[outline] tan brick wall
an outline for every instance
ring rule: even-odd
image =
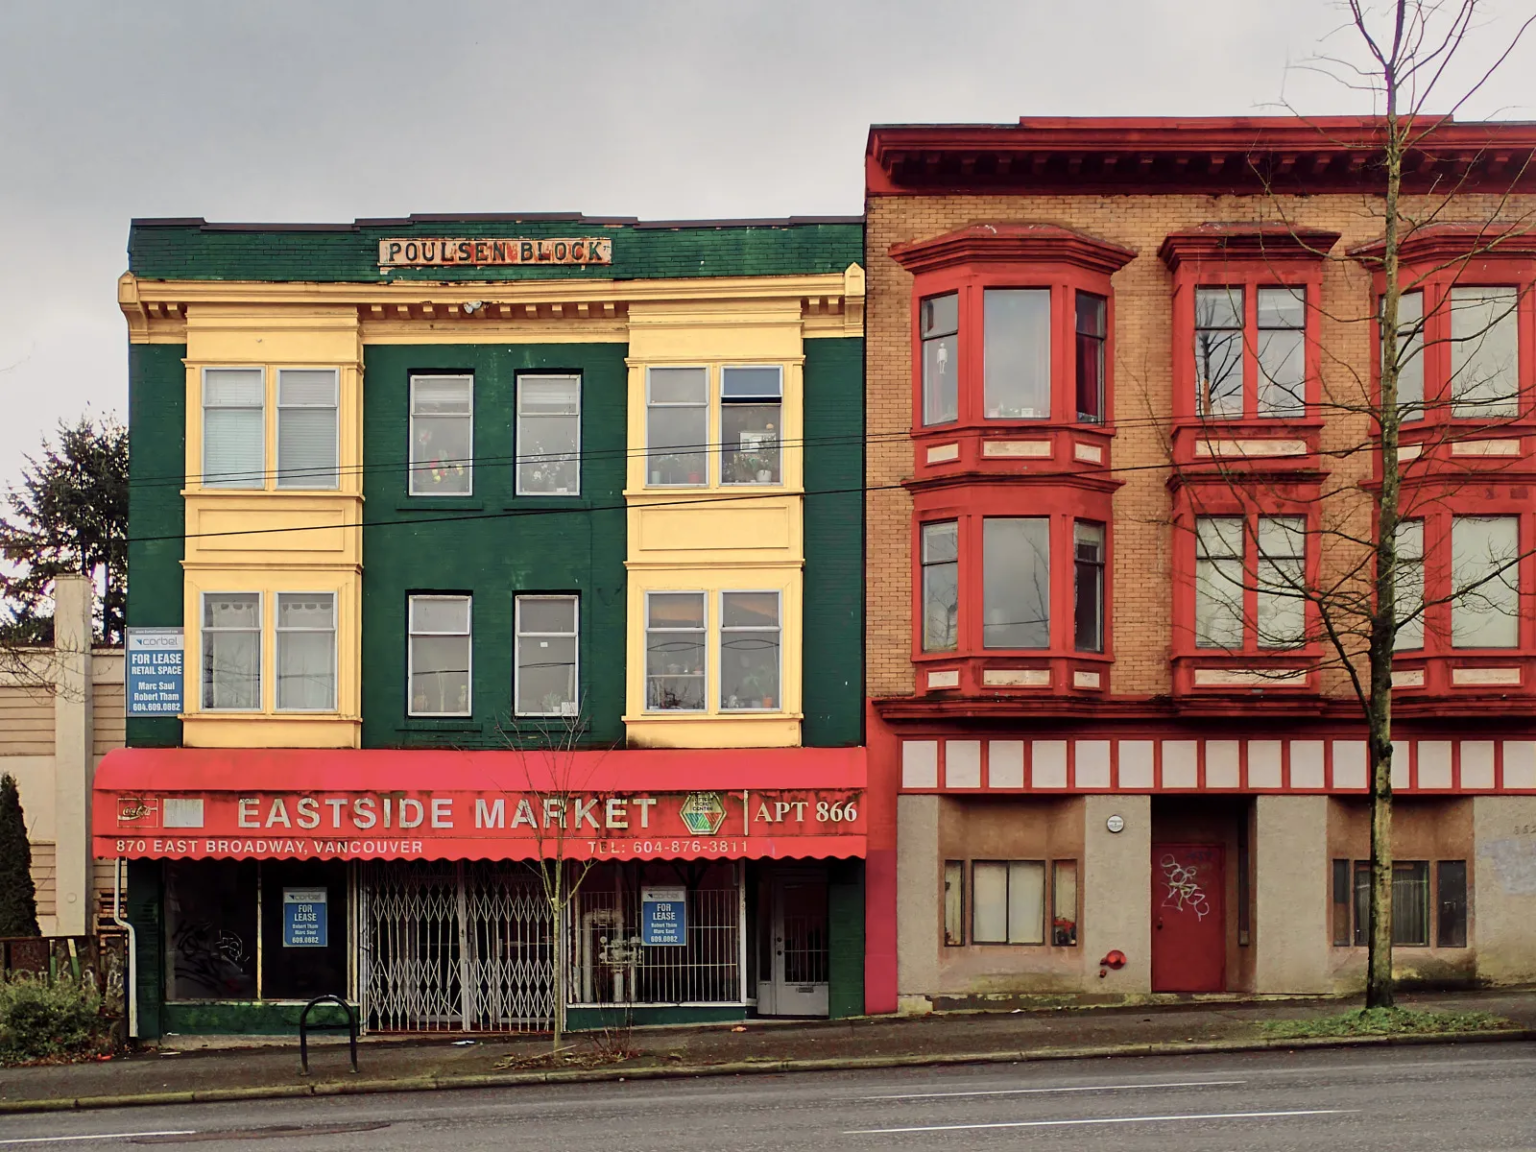
[[[867,684],[871,697],[912,694],[910,498],[899,482],[912,474],[912,380],[910,310],[912,277],[887,255],[892,244],[928,238],[976,222],[1050,222],[1089,233],[1137,251],[1137,257],[1113,277],[1116,320],[1112,383],[1116,423],[1112,463],[1124,485],[1114,496],[1113,551],[1114,692],[1142,696],[1170,692],[1171,511],[1165,443],[1171,411],[1171,274],[1156,254],[1167,234],[1210,221],[1284,221],[1343,234],[1324,270],[1321,330],[1323,404],[1359,404],[1369,380],[1371,294],[1366,270],[1342,258],[1350,248],[1381,236],[1380,212],[1357,196],[1251,197],[1182,195],[870,197],[867,207],[867,532]],[[1330,492],[1369,472],[1369,456],[1346,451],[1366,440],[1366,418],[1335,410],[1321,436]],[[1322,511],[1324,527],[1368,525],[1368,502],[1361,494],[1336,496]],[[1467,197],[1448,218],[1470,219],[1536,209],[1536,201],[1513,207],[1492,196]],[[1325,572],[1354,563],[1345,546],[1319,537]],[[1343,690],[1342,671],[1325,677],[1325,691]]]

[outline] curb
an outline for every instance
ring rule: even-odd
[[[672,1065],[626,1069],[618,1067],[541,1072],[515,1072],[276,1085],[35,1100],[0,1101],[0,1115],[291,1098],[710,1077],[888,1069],[914,1067],[1054,1061],[1364,1047],[1387,1047],[1536,1041],[1536,1029],[1502,1029],[1463,1033],[1278,1039],[1240,1039],[1187,1042],[1135,1043],[1089,1047],[964,1053],[737,1061],[705,1065]]]

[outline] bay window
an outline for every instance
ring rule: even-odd
[[[946,521],[922,525],[920,555],[922,608],[921,613],[922,650],[926,652],[953,652],[957,647],[959,596],[958,573],[958,521]]]
[[[981,508],[950,518],[920,521],[914,538],[915,654],[927,660],[952,656],[970,661],[1087,658],[1101,661],[1107,648],[1107,524],[1053,508],[1047,515],[1021,516],[1003,514],[1018,497],[1007,492],[983,502]]]
[[[1195,288],[1195,331],[1196,411],[1200,416],[1213,419],[1238,419],[1250,414],[1259,418],[1300,418],[1305,412],[1305,353],[1306,299],[1304,287],[1257,286],[1251,298],[1243,286],[1215,286]]]
[[[1400,420],[1406,422],[1422,418],[1424,413],[1424,336],[1423,291],[1403,292],[1399,297],[1398,314],[1398,355],[1397,398]]]
[[[1284,515],[1259,516],[1250,520],[1240,515],[1196,516],[1194,526],[1194,638],[1196,648],[1234,651],[1296,648],[1306,642],[1307,564],[1307,525],[1305,517]]]
[[[1078,520],[1074,525],[1074,642],[1076,650],[1084,652],[1101,652],[1103,648],[1104,599],[1104,551],[1105,531],[1103,525]]]
[[[1453,648],[1513,648],[1519,645],[1519,597],[1518,564],[1520,556],[1519,519],[1515,516],[1453,516],[1451,525],[1452,581],[1451,639]]]
[[[1079,291],[1076,295],[1076,337],[1075,360],[1078,421],[1086,423],[1103,423],[1105,410],[1106,348],[1108,330],[1106,297]]]
[[[650,592],[645,597],[646,689],[646,709],[652,711],[704,711],[706,689],[705,676],[706,603],[704,592]]]
[[[1239,417],[1243,410],[1243,292],[1242,288],[1197,288],[1195,295],[1195,340],[1197,411],[1203,417]]]
[[[988,517],[983,519],[983,648],[1030,649],[1049,648],[1051,639],[1050,616],[1050,521],[1046,518],[1012,518]]]
[[[333,711],[336,706],[337,661],[335,595],[331,593],[280,593],[277,597],[275,629],[277,706],[278,711]]]
[[[202,599],[201,643],[202,705],[203,710],[256,711],[262,707],[261,660],[262,617],[261,594],[256,592],[204,593]]]
[[[333,369],[279,369],[277,375],[277,484],[278,488],[335,489],[339,484],[338,461],[338,372]]]
[[[776,484],[780,482],[780,452],[782,436],[783,370],[777,366],[724,366],[721,370],[721,445],[722,461],[721,482],[725,484]]]
[[[922,385],[922,423],[928,426],[958,420],[958,338],[959,322],[958,293],[951,292],[922,301],[920,309],[919,333],[921,345]]]
[[[1047,289],[989,289],[983,289],[984,379],[984,406],[987,419],[1044,420],[1051,418],[1051,292]]]
[[[1425,591],[1424,520],[1403,520],[1398,523],[1395,535],[1396,565],[1393,572],[1397,627],[1394,642],[1394,650],[1418,649],[1424,647],[1424,599]]]
[[[1453,417],[1490,419],[1515,417],[1519,412],[1517,288],[1452,287],[1449,292],[1450,332],[1450,396]]]
[[[721,592],[720,599],[720,707],[722,711],[774,710],[780,707],[780,599],[777,591],[751,592]]]
[[[203,429],[202,487],[263,489],[265,462],[265,373],[263,368],[205,368],[202,373]]]

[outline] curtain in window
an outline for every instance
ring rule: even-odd
[[[259,709],[261,705],[260,665],[261,661],[261,615],[259,594],[254,593],[205,594],[202,647],[203,708],[208,709]]]
[[[332,489],[338,487],[337,374],[335,370],[285,370],[278,373],[278,486],[283,488]]]

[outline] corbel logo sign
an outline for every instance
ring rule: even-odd
[[[378,261],[381,268],[398,267],[563,265],[612,264],[612,238],[579,237],[534,239],[514,238],[387,238],[379,241]]]

